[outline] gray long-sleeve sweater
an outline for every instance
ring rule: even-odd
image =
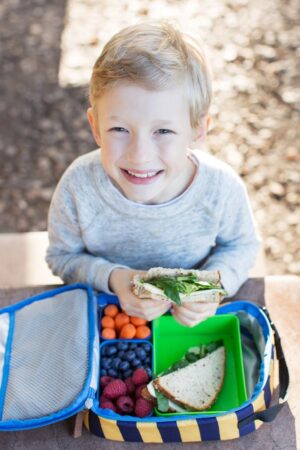
[[[99,149],[78,158],[71,164],[62,177],[54,193],[49,212],[48,230],[50,244],[47,251],[46,259],[54,274],[60,276],[66,283],[81,282],[90,284],[94,289],[109,293],[108,281],[111,271],[117,267],[125,267],[142,270],[147,270],[152,267],[220,269],[222,283],[230,296],[234,294],[247,278],[248,270],[253,266],[259,246],[259,242],[245,187],[242,181],[229,165],[202,151],[193,151],[192,158],[198,168],[192,183],[186,191],[176,198],[163,204],[145,205],[128,200],[113,184],[101,166],[101,158]]]

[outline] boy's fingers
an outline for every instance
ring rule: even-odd
[[[211,303],[207,303],[193,302],[190,303],[188,302],[182,304],[182,308],[186,308],[185,309],[198,313],[197,312],[201,313],[215,311],[217,308],[219,304],[215,302]]]
[[[158,304],[155,304],[149,308],[143,310],[143,312],[145,316],[146,319],[150,321],[162,315],[167,312],[170,306],[167,304],[159,302],[155,302]]]
[[[185,326],[187,326],[192,327],[194,324],[195,326],[197,322],[194,323],[193,320],[190,319],[181,314],[178,311],[174,310],[173,315],[174,319],[181,324]]]
[[[174,310],[176,315],[187,319],[188,320],[194,320],[203,312],[195,312],[183,307],[175,307]]]
[[[203,317],[209,317],[214,315],[216,311],[218,304],[214,303],[210,304],[200,304],[194,305],[190,307],[190,304],[188,307],[185,305],[179,306],[175,306],[173,310],[177,310],[179,314],[186,318],[188,320],[195,321],[193,322],[203,320]]]
[[[181,315],[181,314],[176,313],[173,315],[175,319],[176,320],[184,326],[193,327],[197,325],[208,318],[210,316],[205,315],[197,316],[197,319],[190,319]]]
[[[205,311],[196,313],[186,308],[182,307],[174,307],[173,310],[173,315],[176,320],[184,325],[192,327],[199,323],[203,321],[212,315],[211,311]]]
[[[164,306],[168,306],[168,309],[172,303],[171,301],[161,300],[145,299],[141,299],[137,297],[138,298],[138,302],[140,302],[142,306],[145,306],[145,308],[154,308],[158,306],[159,305]]]
[[[139,317],[149,321],[165,313],[170,307],[170,303],[168,302],[149,299],[140,299],[133,295],[131,299],[127,296],[125,301],[121,303],[121,308],[125,310],[128,315]]]
[[[168,305],[162,305],[158,308],[156,308],[150,311],[147,311],[147,320],[151,321],[158,317],[159,317],[164,314],[169,310],[170,306]]]

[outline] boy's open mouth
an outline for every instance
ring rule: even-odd
[[[147,184],[152,182],[157,179],[159,175],[163,173],[163,170],[151,170],[147,171],[135,170],[131,170],[121,169],[121,171],[125,178],[129,181],[134,184]]]

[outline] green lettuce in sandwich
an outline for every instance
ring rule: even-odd
[[[199,302],[208,303],[215,302],[219,303],[227,293],[223,288],[221,284],[220,275],[219,271],[202,271],[194,269],[190,270],[182,269],[169,269],[158,267],[149,270],[146,275],[135,275],[132,281],[132,291],[140,298],[146,298],[168,300],[180,305],[185,302]]]

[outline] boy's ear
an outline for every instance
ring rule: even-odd
[[[93,108],[89,107],[87,111],[87,116],[92,132],[94,138],[99,147],[101,147],[101,138],[96,119],[94,113]]]
[[[199,147],[199,144],[203,143],[205,141],[208,131],[211,121],[211,117],[207,115],[204,118],[201,122],[193,131],[193,136],[192,141],[190,147],[195,149]]]

